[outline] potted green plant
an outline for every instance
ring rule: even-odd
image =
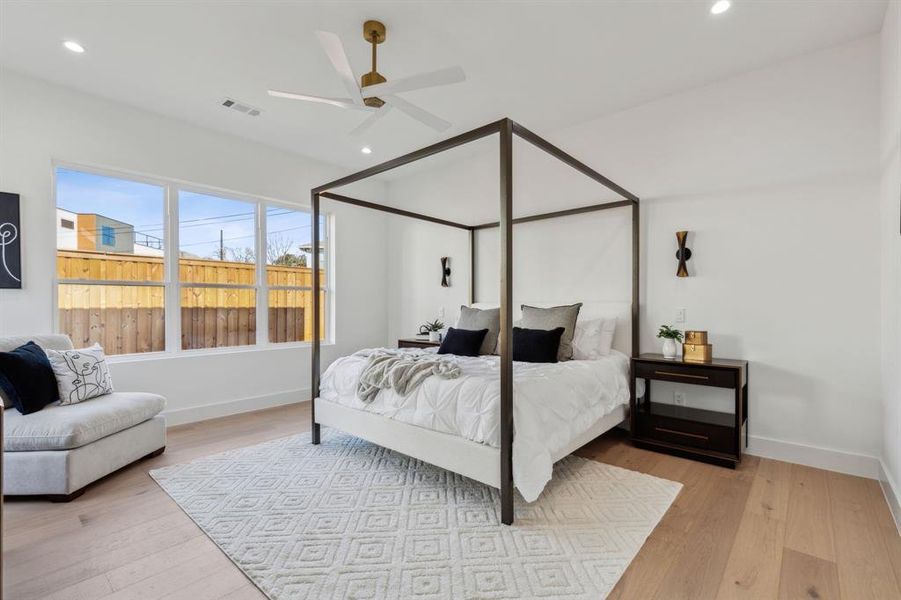
[[[664,358],[675,358],[677,354],[677,342],[681,343],[683,339],[683,332],[668,325],[662,325],[658,332],[657,337],[663,340],[662,351]]]
[[[441,337],[440,333],[445,327],[443,322],[438,319],[422,324],[419,330],[419,335],[428,335],[430,341],[435,342],[441,341]]]

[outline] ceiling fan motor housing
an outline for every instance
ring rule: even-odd
[[[368,86],[384,83],[388,80],[384,77],[376,71],[372,71],[361,76],[361,88],[365,89]],[[384,105],[384,101],[376,97],[364,98],[364,105],[375,108],[379,108]]]
[[[372,45],[372,71],[361,76],[361,88],[386,82],[388,80],[377,72],[376,63],[376,46],[384,42],[386,38],[386,28],[384,24],[375,20],[366,20],[363,26],[363,38]],[[374,108],[380,108],[385,104],[384,101],[376,97],[364,98],[364,105]]]

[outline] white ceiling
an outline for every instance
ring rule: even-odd
[[[733,0],[733,9],[717,18],[709,14],[710,1],[637,1],[510,3],[442,2],[244,2],[238,3],[26,2],[0,1],[0,64],[34,76],[353,169],[365,167],[506,115],[541,134],[780,60],[879,31],[886,1]],[[462,84],[403,95],[455,124],[440,135],[394,111],[375,125],[362,140],[347,134],[366,114],[268,97],[267,87],[331,96],[346,95],[312,33],[319,28],[340,34],[357,75],[368,70],[369,50],[362,38],[362,22],[373,17],[386,23],[389,37],[379,50],[379,70],[388,80],[459,63],[469,78]],[[251,118],[218,105],[226,95],[264,110],[261,117]],[[88,51],[77,56],[61,48],[65,39],[77,39]],[[370,156],[359,153],[365,143],[375,150]]]

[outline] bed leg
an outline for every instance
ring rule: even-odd
[[[512,525],[514,521],[514,517],[513,486],[511,481],[503,481],[501,489],[501,522],[506,525]]]
[[[316,445],[320,444],[320,423],[313,423],[311,431],[311,440],[312,444]]]

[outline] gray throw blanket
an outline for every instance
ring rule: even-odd
[[[427,378],[433,375],[447,379],[458,378],[462,373],[460,367],[450,360],[440,358],[431,353],[421,354],[382,350],[371,353],[361,374],[357,389],[357,396],[365,403],[372,402],[381,389],[393,389],[402,396],[406,396],[415,389]]]

